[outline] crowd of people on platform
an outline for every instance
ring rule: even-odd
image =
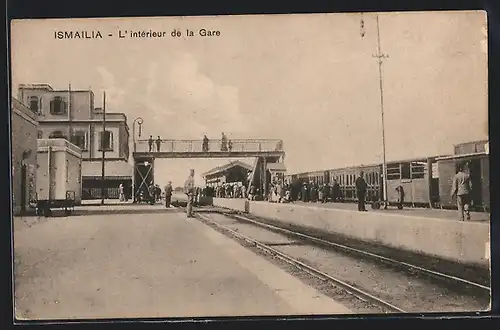
[[[331,183],[318,184],[313,182],[305,183],[297,182],[293,183],[285,182],[282,180],[275,180],[269,186],[268,195],[264,197],[260,188],[253,185],[248,190],[246,185],[240,182],[230,183],[226,183],[209,185],[202,190],[202,195],[220,198],[242,198],[252,200],[264,200],[272,202],[283,203],[298,201],[307,202],[315,202],[322,203],[339,201],[342,199],[340,186],[335,180]]]

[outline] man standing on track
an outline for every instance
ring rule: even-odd
[[[169,181],[167,185],[166,185],[164,190],[165,192],[165,204],[166,208],[170,208],[171,198],[173,189],[172,188],[171,181]]]
[[[192,208],[193,206],[195,189],[194,184],[194,173],[195,173],[194,169],[190,169],[190,174],[188,178],[185,182],[184,189],[188,199],[186,211],[187,213],[187,217],[193,217],[193,213]]]
[[[464,221],[464,213],[469,221],[470,219],[469,207],[470,203],[470,195],[472,191],[472,187],[469,174],[464,172],[464,165],[465,164],[461,163],[457,166],[458,172],[454,177],[452,183],[452,189],[451,194],[452,198],[457,198],[457,204],[459,213],[462,221]]]
[[[367,186],[366,182],[364,179],[364,172],[360,171],[360,176],[356,179],[355,183],[356,193],[358,200],[358,211],[367,211],[365,206],[365,202]]]

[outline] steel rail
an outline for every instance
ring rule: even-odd
[[[264,223],[236,214],[227,214],[227,216],[236,218],[245,221],[250,222],[256,225],[285,233],[318,243],[331,246],[337,248],[347,251],[352,252],[373,258],[396,265],[400,265],[425,274],[443,279],[450,280],[475,287],[486,291],[491,292],[491,288],[465,279],[431,270],[415,265],[383,256],[373,253],[361,250],[344,245],[335,243],[297,232]]]
[[[345,282],[329,275],[279,251],[269,246],[240,233],[237,232],[211,219],[204,215],[195,213],[195,216],[213,224],[220,229],[229,233],[234,236],[243,240],[270,254],[275,256],[293,266],[319,279],[329,281],[348,292],[348,293],[365,302],[370,302],[386,309],[391,312],[406,313],[404,310],[368,293]]]

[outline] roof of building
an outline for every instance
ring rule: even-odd
[[[120,179],[131,179],[133,171],[133,165],[125,161],[105,161],[105,178]],[[82,176],[87,179],[91,178],[100,179],[102,175],[102,161],[82,161]]]
[[[489,140],[487,139],[481,139],[483,140],[478,140],[463,142],[454,144],[453,146],[455,147],[466,146],[464,145],[479,144],[488,144],[489,142]]]
[[[252,166],[238,160],[231,163],[216,167],[202,174],[203,178],[209,175],[212,175],[224,172],[228,170],[237,166],[243,167],[244,168],[248,170],[252,170]]]
[[[450,156],[445,156],[436,158],[437,161],[448,160],[453,160],[465,158],[471,158],[481,156],[489,156],[489,150],[482,152],[478,152],[463,154],[452,155]]]
[[[72,89],[69,85],[67,89],[53,89],[51,85],[49,84],[43,84],[35,83],[33,84],[19,84],[19,85],[18,89],[21,90],[25,89],[30,90],[42,90],[52,92],[70,92],[68,91],[75,92],[89,92],[93,94],[93,92],[89,86],[89,89]]]
[[[67,148],[75,152],[80,155],[81,158],[82,151],[79,147],[74,144],[63,138],[50,138],[48,139],[37,139],[37,146],[38,150],[42,150],[44,148],[51,147],[56,148],[58,147]]]
[[[31,119],[34,121],[37,121],[36,113],[35,115],[27,106],[17,99],[13,97],[11,99],[11,111],[15,112],[16,110],[19,111],[25,115],[26,115]]]

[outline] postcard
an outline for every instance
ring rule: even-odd
[[[11,25],[11,85],[12,183],[15,313],[16,320],[51,320],[329,315],[338,317],[379,314],[486,311],[490,309],[490,214],[488,119],[487,18],[483,11],[457,11],[168,17],[12,20]]]

